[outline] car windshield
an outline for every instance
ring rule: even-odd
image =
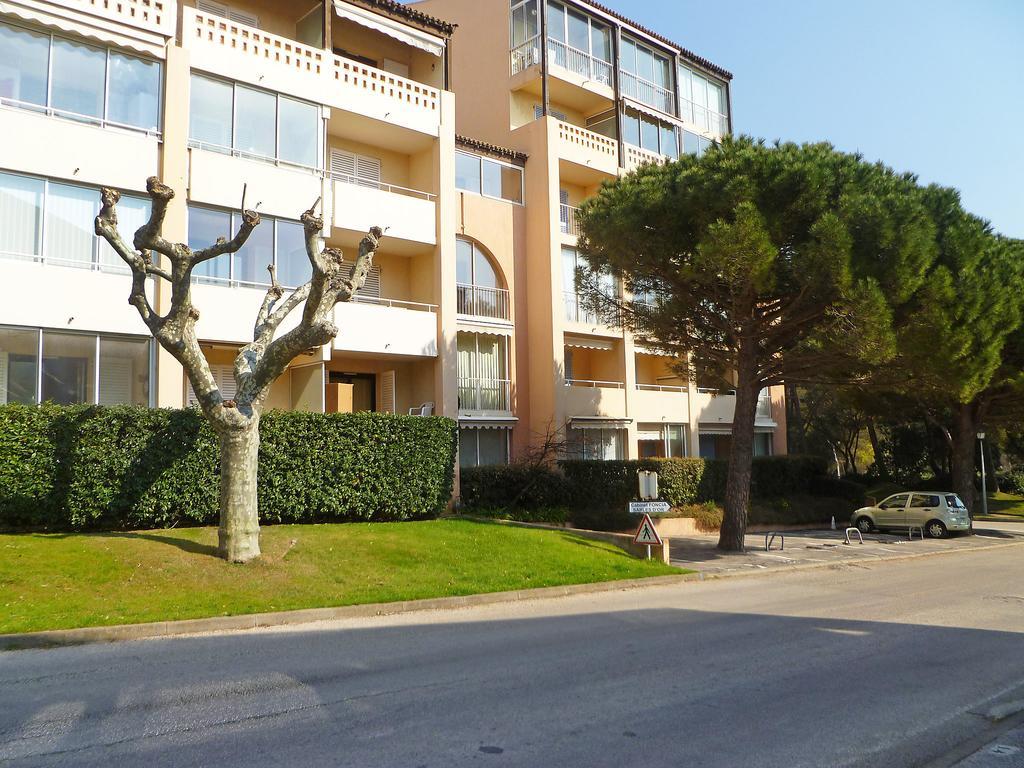
[[[964,509],[966,508],[963,503],[957,495],[946,495],[946,500],[947,506],[951,508]]]

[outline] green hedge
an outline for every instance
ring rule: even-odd
[[[570,502],[570,489],[564,475],[547,467],[517,464],[477,467],[465,467],[460,470],[460,506],[470,510],[481,510],[532,511],[565,508]]]
[[[0,405],[0,528],[62,530],[151,528],[217,523],[218,449],[215,436],[198,410],[157,410],[133,407],[59,406],[48,404],[40,406]],[[436,515],[444,510],[451,496],[458,426],[450,419],[369,413],[331,415],[272,411],[262,416],[259,478],[260,518],[265,523],[414,519]]]

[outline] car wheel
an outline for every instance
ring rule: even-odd
[[[947,529],[944,523],[938,520],[931,520],[926,526],[926,531],[929,537],[938,539],[946,537],[947,533]]]
[[[856,520],[856,528],[863,533],[871,533],[874,529],[874,525],[870,518],[866,516],[862,516]]]

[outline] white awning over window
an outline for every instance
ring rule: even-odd
[[[48,10],[46,3],[0,0],[0,16],[12,16],[25,21],[53,28],[97,42],[131,50],[161,59],[165,58],[166,39],[174,34],[172,26],[164,26],[165,35],[153,30],[138,28],[127,28],[124,34],[112,30],[121,26],[98,21],[85,10],[85,3],[81,12],[70,8]]]
[[[472,418],[461,417],[459,420],[459,427],[473,429],[512,429],[518,421],[517,417],[470,417]]]
[[[564,342],[565,346],[577,348],[610,351],[614,349],[614,341],[607,339],[603,339],[584,337],[564,336]]]
[[[334,0],[334,7],[336,14],[340,17],[387,35],[401,42],[427,52],[438,57],[442,56],[445,48],[445,41],[441,38],[410,26],[405,25],[400,22],[353,5],[342,0]]]
[[[570,427],[574,429],[625,429],[634,421],[630,418],[619,419],[604,417],[573,417],[570,421]]]

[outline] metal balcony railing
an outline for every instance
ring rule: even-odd
[[[511,411],[511,381],[506,379],[459,378],[458,387],[459,409],[473,411],[486,411],[507,413]]]
[[[596,380],[576,379],[566,379],[566,386],[589,388],[600,388],[625,389],[625,383],[617,381]]]
[[[674,95],[671,90],[631,73],[620,69],[620,82],[622,91],[625,95],[668,114],[674,114]]]
[[[504,289],[457,283],[457,314],[462,315],[502,320],[510,320],[510,310],[509,291]]]
[[[548,53],[550,63],[588,79],[610,86],[612,82],[612,65],[570,45],[549,37],[548,42]]]
[[[512,49],[510,53],[511,67],[511,73],[513,76],[531,67],[541,64],[540,35],[531,38]]]
[[[580,232],[577,220],[577,214],[578,208],[565,204],[560,204],[560,227],[562,233],[575,236],[579,236]]]
[[[688,391],[687,386],[675,385],[643,384],[638,383],[635,389],[642,391],[663,392],[684,393]]]
[[[598,319],[597,314],[585,306],[581,296],[573,292],[564,292],[564,296],[566,315],[566,319],[570,321],[583,323],[598,324]]]

